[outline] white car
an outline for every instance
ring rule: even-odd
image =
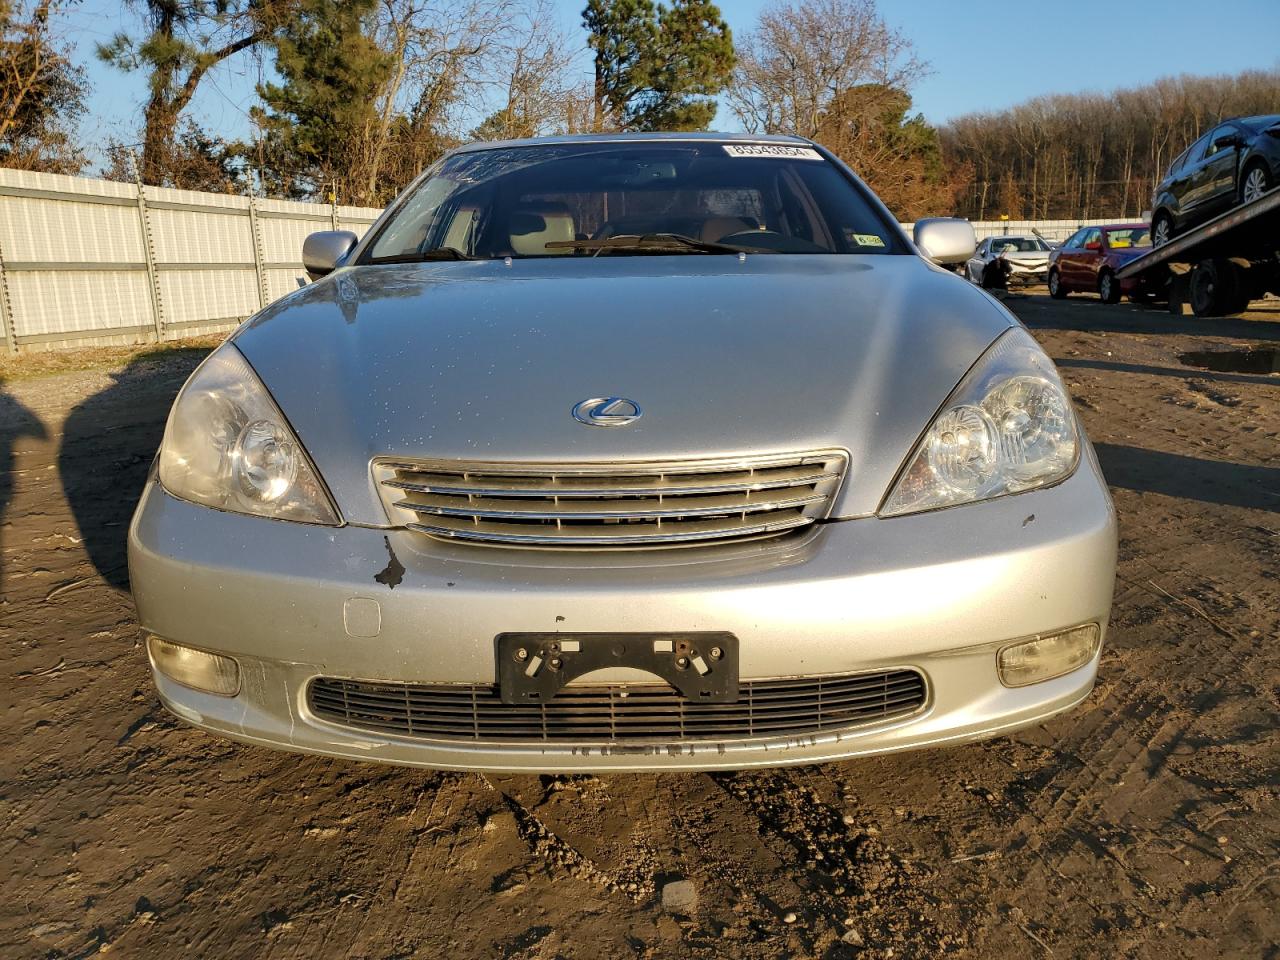
[[[965,278],[986,288],[1007,286],[1011,282],[1028,284],[1046,282],[1051,247],[1037,236],[997,236],[983,239],[974,254],[965,264],[962,271]]]

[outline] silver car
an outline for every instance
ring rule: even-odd
[[[178,397],[128,537],[132,585],[159,696],[170,711],[200,728],[248,743],[324,755],[461,770],[542,771],[725,769],[810,762],[976,740],[1044,722],[1090,694],[1112,602],[1116,519],[1096,461],[1052,362],[998,301],[928,261],[971,253],[973,229],[961,221],[921,221],[911,242],[876,198],[829,152],[803,139],[685,134],[584,137],[470,145],[450,154],[404,191],[366,235],[315,234],[303,254],[315,281],[249,319],[196,370]]]
[[[988,237],[981,241],[973,255],[964,265],[963,274],[969,280],[986,288],[1004,287],[1014,283],[1046,283],[1051,249],[1043,239],[1034,236],[1004,236]]]

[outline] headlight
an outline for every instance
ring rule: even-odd
[[[170,413],[159,455],[159,479],[166,490],[174,496],[219,509],[279,519],[334,525],[340,520],[311,463],[278,408],[239,351],[230,344],[225,344],[204,361],[181,391]]]
[[[880,516],[893,516],[994,498],[1051,484],[1071,474],[1077,464],[1081,442],[1071,402],[1049,358],[1027,332],[1019,327],[1006,332],[985,354],[955,390],[908,460],[908,465],[880,511]]]

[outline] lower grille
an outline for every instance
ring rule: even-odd
[[[927,700],[925,679],[914,669],[793,679],[741,681],[738,703],[716,704],[688,700],[665,684],[569,686],[540,706],[502,704],[496,687],[476,685],[427,685],[316,678],[307,691],[311,711],[320,718],[347,726],[425,739],[511,743],[563,743],[712,741],[810,735],[912,714]]]

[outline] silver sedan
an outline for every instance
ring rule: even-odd
[[[973,255],[963,266],[963,275],[969,280],[986,288],[1005,287],[1012,283],[1046,283],[1051,247],[1038,236],[996,236],[983,239]]]
[[[473,145],[448,155],[407,189],[362,239],[335,232],[309,237],[303,259],[316,281],[251,317],[196,370],[178,397],[129,534],[131,580],[156,684],[165,706],[194,726],[250,744],[349,758],[465,770],[568,771],[737,768],[802,763],[975,740],[1038,723],[1077,704],[1091,692],[1111,607],[1117,522],[1095,458],[1052,362],[1001,305],[930,261],[964,260],[975,241],[963,221],[921,221],[912,242],[865,186],[825,149],[796,139],[685,134],[584,137]]]

